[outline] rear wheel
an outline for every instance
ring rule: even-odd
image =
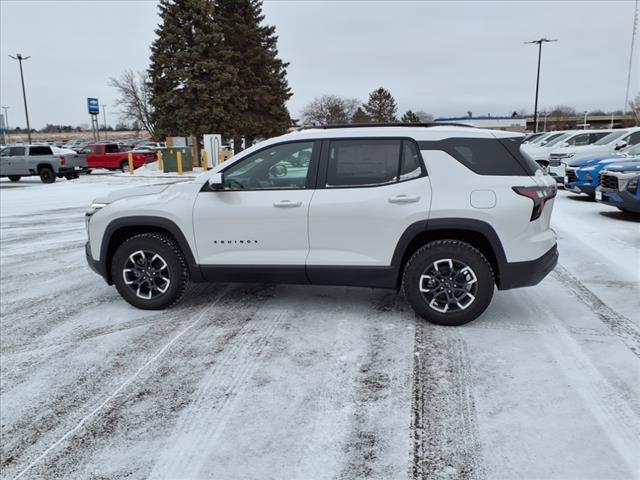
[[[129,166],[129,165],[128,161],[125,161],[121,162],[120,168],[122,171],[123,172],[127,173],[130,171]]]
[[[21,176],[12,175],[8,176],[8,177],[11,182],[16,182],[20,180],[21,178]]]
[[[42,182],[43,183],[47,184],[54,183],[56,180],[56,176],[51,168],[44,166],[46,167],[42,167],[39,171],[39,176]]]
[[[180,300],[189,282],[189,273],[186,260],[180,248],[174,239],[167,235],[156,233],[146,233],[134,236],[124,242],[117,250],[112,259],[111,272],[116,288],[122,297],[133,306],[143,309],[162,309],[170,306]]]
[[[460,325],[472,321],[483,313],[492,299],[494,287],[494,276],[490,265],[482,253],[467,243],[455,240],[440,240],[429,243],[417,250],[406,264],[403,277],[403,287],[406,298],[418,315],[430,322],[443,325]]]

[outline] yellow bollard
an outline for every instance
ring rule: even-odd
[[[130,175],[134,175],[134,170],[133,155],[134,154],[130,153],[128,155],[129,171]]]
[[[158,151],[157,154],[159,171],[163,172],[163,156],[162,151]]]
[[[208,164],[207,151],[205,150],[203,150],[201,155],[202,165],[203,168],[206,172],[208,169]]]
[[[178,175],[181,176],[182,174],[182,153],[183,152],[179,151],[177,153],[177,165]]]

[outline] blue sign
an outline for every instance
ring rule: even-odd
[[[99,113],[99,100],[96,98],[87,98],[88,112],[90,114],[94,115],[98,115]]]

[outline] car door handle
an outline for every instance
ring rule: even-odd
[[[282,200],[274,203],[273,206],[277,208],[296,208],[301,206],[302,202],[301,201],[295,202],[288,200]]]
[[[389,202],[395,204],[405,204],[418,202],[420,200],[420,196],[398,195],[397,196],[391,197],[389,198]]]

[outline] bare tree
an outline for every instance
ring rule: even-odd
[[[119,95],[115,102],[115,106],[119,109],[121,120],[135,122],[148,132],[152,138],[155,138],[155,123],[153,117],[153,109],[150,103],[150,90],[147,72],[135,72],[132,70],[127,70],[122,73],[119,79],[113,77],[109,79],[108,85],[116,89]]]
[[[345,98],[334,95],[327,94],[314,98],[302,111],[303,125],[349,123],[361,104],[359,100],[355,99]]]

